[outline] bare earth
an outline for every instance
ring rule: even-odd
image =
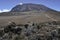
[[[44,13],[36,14],[33,13],[32,15],[28,14],[29,15],[25,15],[15,16],[0,16],[0,25],[5,25],[10,22],[12,21],[16,23],[17,24],[23,24],[29,22],[36,22],[37,23],[50,21],[59,21],[60,19],[60,18],[55,15],[49,14]]]

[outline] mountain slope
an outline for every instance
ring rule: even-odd
[[[23,12],[35,10],[38,11],[46,11],[51,10],[51,9],[43,5],[39,4],[35,4],[27,3],[29,4],[17,5],[16,6],[12,8],[11,12]]]

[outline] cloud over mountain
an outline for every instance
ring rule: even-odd
[[[2,9],[4,10],[0,10],[0,13],[5,12],[7,12],[11,10],[9,9]]]

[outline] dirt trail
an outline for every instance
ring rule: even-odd
[[[53,21],[58,21],[58,20],[53,18],[47,14],[44,15],[49,18]]]

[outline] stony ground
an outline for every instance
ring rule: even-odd
[[[7,26],[0,27],[0,40],[60,40],[59,38],[60,38],[59,32],[60,30],[60,22],[53,21],[51,22],[38,23],[32,23],[34,22],[30,23],[30,22],[26,24],[17,24],[13,22],[12,22],[8,24],[7,25]]]

